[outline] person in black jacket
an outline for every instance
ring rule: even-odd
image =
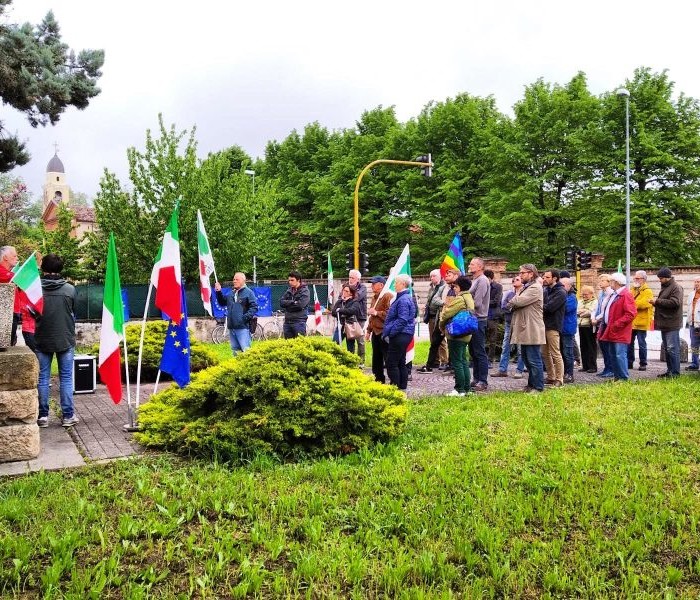
[[[36,320],[35,340],[40,369],[38,382],[39,406],[38,427],[48,427],[49,407],[49,386],[53,356],[56,355],[59,373],[59,394],[62,416],[62,426],[71,427],[79,422],[74,412],[73,391],[73,379],[74,357],[76,341],[74,308],[75,298],[75,288],[65,280],[61,274],[64,264],[64,260],[55,254],[48,254],[43,257],[41,266],[42,274],[41,280],[43,299],[43,310]]]
[[[340,297],[332,309],[332,315],[338,319],[341,338],[346,340],[347,351],[355,353],[355,339],[348,339],[346,336],[345,327],[346,323],[352,323],[359,322],[361,312],[359,303],[356,298],[356,291],[348,283],[342,286]]]
[[[543,272],[543,289],[544,293],[543,304],[543,317],[545,328],[546,343],[542,347],[542,353],[547,373],[546,385],[557,387],[563,386],[564,364],[561,352],[560,338],[566,307],[566,291],[560,281],[560,272],[556,268]]]
[[[502,339],[499,339],[499,325],[504,321],[502,305],[503,288],[501,284],[494,280],[495,275],[493,270],[486,269],[483,274],[489,279],[490,285],[489,305],[488,314],[486,338],[487,353],[489,366],[499,357],[502,343]]]
[[[218,304],[227,306],[227,327],[231,346],[233,354],[247,350],[251,345],[250,321],[257,314],[257,299],[253,291],[247,287],[245,274],[238,272],[233,276],[233,289],[227,298],[222,293],[220,284],[217,280],[215,287]]]
[[[297,271],[290,271],[288,278],[289,287],[280,299],[280,306],[285,314],[283,329],[283,334],[285,339],[292,339],[300,335],[306,336],[308,306],[310,301],[310,293],[308,287],[302,283],[302,275]]]

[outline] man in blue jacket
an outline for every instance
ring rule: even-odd
[[[256,297],[253,291],[247,287],[245,274],[238,272],[233,276],[233,289],[227,298],[222,294],[220,282],[216,282],[215,287],[217,299],[220,305],[227,305],[227,327],[229,331],[230,344],[234,355],[249,349],[251,342],[250,321],[256,315],[258,306]]]
[[[302,277],[300,272],[296,271],[291,271],[288,276],[288,282],[289,286],[287,290],[280,299],[280,307],[285,313],[283,329],[283,334],[285,339],[293,339],[300,335],[306,336],[308,308],[310,301],[310,293],[308,287],[302,283]]]

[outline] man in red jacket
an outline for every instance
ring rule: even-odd
[[[2,246],[0,249],[0,283],[9,283],[14,274],[12,270],[18,262],[18,256],[16,250],[13,246]],[[13,318],[11,334],[11,345],[14,346],[17,342],[17,328],[19,321],[21,307],[19,297],[17,293],[15,293],[13,312]]]
[[[610,276],[613,294],[604,311],[602,325],[599,330],[599,340],[609,342],[612,346],[612,365],[615,381],[629,379],[627,360],[627,348],[631,340],[633,321],[637,313],[635,301],[626,285],[626,277],[620,273],[615,273]]]

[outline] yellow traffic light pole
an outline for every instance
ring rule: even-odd
[[[430,162],[407,161],[384,159],[378,159],[366,165],[360,174],[356,183],[354,194],[354,268],[359,271],[359,244],[360,240],[359,227],[359,190],[361,182],[365,174],[374,166],[380,164],[387,164],[424,167],[432,167],[434,163]]]

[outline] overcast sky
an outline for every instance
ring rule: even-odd
[[[40,197],[46,167],[57,143],[71,189],[95,196],[104,167],[115,173],[128,186],[126,148],[143,148],[146,129],[156,130],[158,112],[179,130],[196,126],[199,156],[237,144],[254,157],[263,156],[265,144],[317,120],[330,129],[353,127],[365,109],[393,105],[401,122],[417,116],[424,105],[466,92],[479,96],[493,95],[501,111],[510,113],[512,105],[522,97],[524,87],[541,77],[547,82],[566,84],[579,70],[587,73],[590,90],[597,95],[623,85],[639,65],[668,71],[677,91],[700,99],[697,36],[699,10],[693,2],[591,0],[584,2],[517,0],[482,2],[425,0],[285,1],[200,0],[193,2],[150,0],[106,2],[95,0],[16,0],[8,10],[9,21],[39,23],[48,10],[53,10],[65,41],[72,49],[101,48],[107,52],[98,95],[83,112],[70,107],[55,127],[32,129],[21,115],[4,106],[0,118],[26,142],[33,160],[13,173],[23,177],[35,197]]]

